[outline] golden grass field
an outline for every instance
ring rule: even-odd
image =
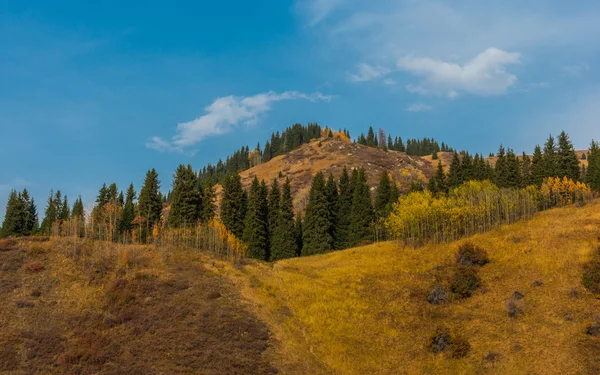
[[[401,248],[393,241],[316,256],[284,260],[274,264],[252,263],[242,269],[224,268],[224,272],[235,281],[260,318],[268,323],[278,342],[278,353],[275,365],[284,374],[584,374],[600,372],[600,339],[585,334],[586,328],[600,312],[600,301],[582,286],[582,266],[600,246],[600,204],[596,202],[580,208],[572,207],[549,210],[538,215],[531,221],[502,227],[486,234],[474,236],[470,240],[488,251],[491,262],[480,269],[483,286],[470,298],[439,306],[431,305],[425,300],[436,275],[436,266],[451,267],[460,242],[416,248]],[[454,359],[444,354],[432,354],[427,347],[436,328],[443,326],[468,339],[472,347],[466,358]],[[516,289],[523,293],[524,316],[515,318],[508,317],[505,303]],[[497,354],[494,361],[485,357],[491,352]]]

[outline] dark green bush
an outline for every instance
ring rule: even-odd
[[[489,258],[486,251],[482,248],[475,245],[471,242],[465,242],[460,246],[458,251],[456,255],[456,263],[461,266],[467,266],[465,267],[476,266],[482,266],[489,263]]]
[[[462,358],[466,356],[470,350],[471,347],[469,343],[464,337],[460,336],[451,337],[449,329],[442,327],[436,329],[435,333],[431,338],[429,349],[434,353],[448,352],[452,358]]]
[[[592,293],[596,294],[600,294],[600,259],[595,259],[590,261],[584,265],[583,280],[582,280],[584,287],[591,291]]]
[[[452,341],[450,348],[451,352],[451,356],[454,358],[462,358],[468,355],[471,347],[470,343],[463,337],[457,335]]]
[[[460,298],[466,298],[471,296],[475,290],[480,287],[481,281],[477,269],[463,266],[460,266],[455,269],[454,274],[451,281],[450,287],[452,292]]]

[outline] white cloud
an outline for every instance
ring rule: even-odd
[[[385,67],[379,66],[375,66],[364,63],[360,63],[357,67],[357,72],[353,74],[349,74],[350,81],[355,82],[361,82],[370,81],[381,77],[386,75],[390,73],[391,69]]]
[[[228,133],[240,125],[251,125],[256,123],[259,115],[263,114],[271,109],[272,103],[287,100],[302,99],[312,101],[330,101],[333,97],[319,93],[308,94],[295,91],[287,91],[280,94],[271,91],[247,97],[230,96],[222,97],[215,100],[212,104],[205,108],[206,114],[194,120],[177,125],[176,133],[170,141],[154,136],[145,146],[161,151],[181,152],[188,148],[197,144],[206,137]]]
[[[383,80],[383,82],[384,84],[389,86],[394,85],[397,83],[394,79],[390,78],[387,78]]]
[[[330,14],[330,13],[343,4],[345,0],[298,0],[297,3],[297,7],[301,12],[305,14],[308,20],[308,23],[311,27],[316,25],[327,18]]]
[[[433,109],[433,107],[429,105],[427,105],[423,103],[417,102],[419,103],[415,103],[407,107],[407,111],[414,112],[425,112],[432,111]]]
[[[590,68],[588,64],[584,63],[579,63],[581,64],[570,65],[564,66],[563,69],[568,75],[576,77],[579,77],[586,72],[590,70]]]
[[[508,52],[495,48],[489,48],[463,65],[456,63],[430,58],[405,57],[398,60],[397,67],[412,74],[424,78],[418,85],[410,85],[406,88],[412,92],[422,94],[442,94],[452,98],[456,97],[461,92],[483,96],[496,95],[504,93],[517,82],[517,76],[506,71],[506,65],[520,63],[520,53]]]

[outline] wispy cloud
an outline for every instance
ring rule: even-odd
[[[417,102],[408,106],[406,110],[410,112],[426,112],[433,111],[433,107],[429,105],[427,105],[423,103]]]
[[[349,80],[353,82],[361,82],[370,81],[381,77],[391,72],[391,69],[385,67],[366,64],[365,62],[358,64],[356,73],[349,74]]]
[[[18,178],[14,178],[9,181],[5,183],[0,183],[0,193],[1,191],[3,195],[4,194],[14,189],[21,189],[33,186],[34,185],[30,182],[22,178],[16,177]]]
[[[578,77],[582,76],[585,73],[590,70],[590,68],[588,64],[584,63],[579,63],[581,64],[568,65],[563,67],[563,71],[567,74],[571,76]]]
[[[246,97],[230,96],[217,98],[212,104],[205,108],[206,114],[194,120],[178,124],[176,130],[176,134],[169,141],[155,136],[145,145],[149,148],[161,151],[181,152],[197,144],[206,137],[225,134],[230,132],[241,125],[251,125],[257,123],[259,115],[269,112],[273,103],[285,100],[296,100],[301,99],[313,102],[318,101],[332,101],[332,96],[316,93],[308,94],[296,91],[287,91],[280,94],[270,91],[268,92]]]
[[[343,4],[346,0],[299,0],[297,3],[297,8],[306,16],[308,21],[308,25],[312,27],[316,25],[327,18],[330,13]]]
[[[508,52],[495,48],[489,48],[463,65],[431,58],[404,57],[397,61],[397,67],[423,79],[418,85],[410,85],[406,88],[412,92],[422,94],[442,94],[452,98],[456,97],[461,92],[485,96],[503,94],[516,83],[518,77],[506,71],[506,65],[520,63],[520,53]]]

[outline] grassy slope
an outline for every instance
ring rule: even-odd
[[[555,209],[540,214],[532,221],[503,227],[496,231],[473,237],[473,241],[487,249],[492,262],[479,270],[485,286],[471,298],[453,302],[447,306],[432,306],[424,300],[434,279],[436,265],[451,265],[459,243],[423,247],[417,249],[399,248],[395,242],[384,243],[317,256],[282,261],[273,265],[253,264],[231,274],[243,287],[245,296],[254,302],[259,315],[268,322],[281,343],[279,367],[286,373],[394,374],[398,373],[465,374],[479,373],[518,374],[592,373],[597,370],[596,354],[600,348],[596,339],[584,334],[585,328],[600,311],[600,302],[581,286],[582,265],[599,245],[600,203],[580,208]],[[467,337],[473,348],[464,359],[451,359],[443,355],[434,355],[427,350],[429,339],[437,326],[445,326]],[[515,319],[507,317],[505,303],[515,290],[523,291],[525,316]],[[494,363],[483,360],[488,352],[500,353],[500,359]],[[535,280],[543,281],[543,286],[531,286]]]
[[[212,374],[276,374],[268,362],[269,329],[245,309],[231,283],[215,274],[224,263],[211,261],[207,256],[191,251],[166,252],[147,246],[124,246],[98,242],[74,243],[72,239],[52,239],[46,242],[30,242],[27,238],[14,247],[0,246],[0,374]]]

